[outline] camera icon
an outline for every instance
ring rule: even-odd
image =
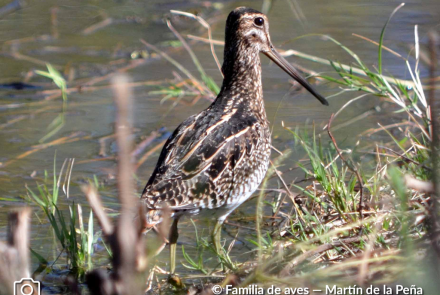
[[[14,284],[14,295],[40,295],[40,282],[36,281],[31,278],[23,278],[19,281],[15,281]]]

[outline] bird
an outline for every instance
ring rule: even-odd
[[[224,78],[219,94],[209,107],[197,114],[191,116],[181,123],[167,140],[161,152],[156,166],[142,193],[141,199],[146,208],[145,227],[152,228],[165,219],[164,212],[168,212],[173,221],[171,226],[169,238],[170,252],[170,275],[175,273],[176,244],[178,237],[178,222],[181,217],[199,215],[215,218],[216,223],[212,232],[212,241],[215,251],[221,256],[221,227],[228,215],[248,199],[257,189],[265,176],[270,162],[271,144],[271,133],[264,105],[262,87],[260,53],[264,54],[306,89],[324,105],[329,104],[289,62],[282,57],[272,44],[269,33],[269,22],[266,15],[252,8],[238,7],[229,14],[226,22],[224,56],[222,71]]]

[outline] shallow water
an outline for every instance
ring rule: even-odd
[[[49,147],[12,162],[8,162],[39,144],[39,140],[47,134],[47,127],[61,110],[61,98],[47,101],[40,91],[56,88],[46,78],[28,75],[34,70],[44,70],[46,62],[58,67],[66,76],[73,75],[69,86],[79,85],[99,76],[104,76],[129,63],[131,52],[146,49],[138,39],[160,46],[197,76],[197,71],[184,49],[172,49],[162,44],[176,39],[163,21],[163,15],[174,9],[198,13],[211,23],[214,39],[223,40],[224,25],[228,12],[235,7],[246,5],[260,10],[263,1],[168,1],[145,1],[46,1],[30,2],[21,9],[0,17],[0,42],[2,49],[0,58],[0,108],[0,162],[7,166],[0,167],[0,216],[1,236],[5,234],[6,216],[10,208],[24,203],[21,197],[26,194],[25,183],[34,188],[37,182],[42,182],[45,169],[52,176],[54,155],[56,154],[58,171],[65,158],[75,158],[76,163],[73,170],[71,196],[76,203],[88,206],[78,187],[86,179],[95,176],[105,184],[102,194],[107,207],[117,209],[117,194],[114,180],[116,165],[115,159],[99,160],[99,138],[113,134],[114,110],[112,93],[109,88],[80,93],[76,92],[69,95],[65,126],[47,142],[74,134],[81,139],[74,142]],[[293,49],[323,58],[349,64],[355,62],[341,48],[319,36],[309,36],[286,43],[291,39],[308,34],[328,34],[358,54],[369,67],[377,66],[377,46],[351,35],[355,33],[377,41],[383,26],[392,11],[401,2],[395,1],[276,1],[269,14],[272,42],[280,49]],[[360,93],[348,93],[330,98],[330,107],[323,107],[305,91],[288,91],[291,87],[288,76],[262,56],[264,94],[267,113],[274,130],[273,145],[281,151],[293,147],[293,137],[281,128],[281,122],[292,128],[315,124],[317,129],[325,125],[331,114]],[[135,141],[139,142],[161,126],[170,132],[184,119],[208,106],[209,100],[201,99],[193,106],[182,103],[168,113],[172,101],[161,102],[162,96],[148,93],[159,88],[152,86],[142,86],[133,88],[135,96],[133,118]],[[440,6],[437,0],[409,1],[392,19],[385,34],[385,45],[406,57],[414,41],[414,25],[418,24],[422,53],[427,42],[426,33],[439,24]],[[368,116],[335,132],[338,138],[345,145],[353,144],[358,139],[356,135],[368,129],[377,127],[377,122],[387,123],[394,122],[393,116],[377,97],[369,96],[351,105],[339,116],[336,125],[371,111]],[[171,79],[176,68],[165,60],[147,58],[137,67],[127,72],[135,82]],[[58,255],[48,230],[47,222],[40,223],[36,215],[43,216],[37,208],[32,223],[32,247],[50,261]],[[221,77],[207,44],[190,43],[207,73],[220,85]],[[384,51],[384,67],[388,74],[403,79],[411,79],[403,60]],[[178,18],[173,20],[176,29],[183,34],[191,34],[206,37],[206,32],[196,21]],[[159,151],[155,151],[137,171],[138,191],[142,190],[156,162]],[[281,167],[287,180],[304,176],[297,170],[288,172],[303,155],[298,148]],[[333,72],[332,67],[289,56],[290,61],[317,72]],[[180,243],[193,245],[193,225],[188,221],[182,223]],[[234,253],[253,248],[244,240],[253,234],[252,230],[240,229],[240,242]],[[253,215],[255,206],[252,200],[241,207],[231,220]],[[107,17],[113,18],[114,23],[86,35],[83,31]],[[321,83],[317,88],[326,97],[342,91],[333,84]],[[4,86],[15,82],[23,82],[36,86],[36,89],[14,90]],[[116,149],[113,139],[109,139],[106,146],[107,156],[114,156]],[[229,241],[237,234],[237,228],[226,226],[224,235]],[[159,258],[159,264],[166,269],[167,253],[166,249]],[[207,237],[207,223],[199,222],[200,228]],[[298,18],[288,3],[296,3]],[[222,58],[222,47],[216,46],[216,53]],[[94,85],[101,86],[110,84],[108,79]],[[63,196],[59,202],[66,204],[72,202]],[[26,57],[14,58],[12,52],[20,53]],[[161,139],[152,143],[147,150],[159,144]],[[182,266],[178,266],[179,273],[187,272]],[[1,8],[11,1],[0,1]],[[269,187],[279,187],[275,180]],[[55,13],[56,25],[50,22]],[[383,108],[372,111],[379,104]],[[426,73],[422,63],[422,76]]]

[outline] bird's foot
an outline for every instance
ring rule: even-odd
[[[170,274],[167,281],[168,281],[168,283],[175,287],[177,289],[183,289],[187,287],[185,285],[179,276],[173,273],[171,274]]]

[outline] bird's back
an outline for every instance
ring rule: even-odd
[[[226,109],[214,104],[207,109],[196,115],[190,117],[179,126],[167,141],[162,151],[155,169],[143,192],[142,197],[148,209],[153,210],[160,209],[166,206],[176,213],[184,213],[197,214],[202,209],[213,209],[221,215],[232,210],[247,199],[258,186],[266,173],[270,152],[270,134],[267,121],[260,119],[246,109],[241,107]]]

